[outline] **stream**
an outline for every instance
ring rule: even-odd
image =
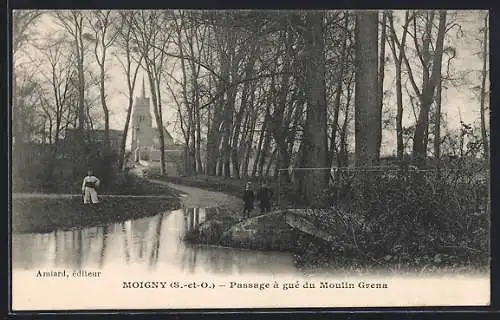
[[[89,269],[97,270],[112,266],[121,266],[119,272],[126,272],[130,268],[159,272],[163,269],[187,274],[196,273],[233,275],[248,274],[274,275],[295,274],[301,272],[294,266],[292,254],[283,252],[266,252],[189,243],[184,240],[185,234],[205,221],[209,208],[186,208],[167,212],[161,212],[154,216],[88,228],[69,230],[58,230],[48,233],[12,234],[12,265],[14,275],[17,270],[30,270],[71,268],[75,270]]]

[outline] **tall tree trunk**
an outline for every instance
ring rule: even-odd
[[[403,119],[403,109],[402,90],[401,67],[401,61],[398,61],[396,68],[396,94],[397,106],[396,125],[397,147],[397,157],[400,162],[403,161],[404,155],[404,150],[403,127],[402,123]]]
[[[104,120],[105,124],[104,129],[104,139],[105,153],[109,152],[110,145],[109,134],[109,109],[107,105],[105,91],[105,76],[104,61],[104,57],[103,55],[102,65],[101,63],[100,70],[100,98],[103,111],[104,115]]]
[[[231,163],[230,159],[231,153],[231,137],[233,122],[235,97],[236,93],[234,89],[229,89],[227,94],[227,98],[224,113],[224,127],[222,144],[223,156],[223,174],[225,178],[231,177]]]
[[[435,89],[439,80],[441,77],[441,69],[444,39],[446,28],[446,11],[442,10],[440,13],[440,17],[437,37],[432,65],[432,73],[429,81],[425,83],[422,91],[421,104],[420,110],[417,121],[413,141],[413,156],[417,166],[421,166],[424,164],[426,155],[425,142],[426,138],[425,136],[428,131],[428,124],[429,113],[434,97]]]
[[[306,14],[306,22],[307,28],[305,32],[305,88],[307,103],[307,110],[304,131],[304,147],[302,159],[302,166],[308,168],[328,168],[327,114],[326,109],[325,57],[324,56],[324,27],[323,23],[324,16],[324,12],[312,12]],[[329,170],[320,169],[318,170],[306,170],[303,175],[301,181],[301,192],[306,203],[313,204],[313,199],[324,189],[328,186]]]
[[[77,29],[76,47],[77,59],[78,79],[79,107],[78,128],[82,137],[83,137],[83,131],[85,124],[86,120],[85,107],[85,87],[84,64],[84,56],[83,41],[82,39],[83,35],[82,28],[83,18],[80,18],[80,25],[77,21]]]
[[[441,137],[441,106],[442,84],[442,79],[440,78],[437,85],[436,100],[435,104],[436,106],[434,124],[434,154],[436,169],[436,178],[439,179],[440,177],[440,157],[441,151],[440,153]]]
[[[370,166],[375,164],[379,153],[378,148],[378,137],[381,130],[381,126],[379,96],[379,82],[377,68],[378,62],[378,14],[376,11],[356,12],[356,60],[355,105],[355,144],[356,166]]]
[[[349,121],[349,109],[351,102],[352,91],[351,88],[351,82],[347,86],[347,97],[344,120],[340,134],[340,148],[339,146],[340,152],[337,161],[337,167],[344,167],[348,166],[348,156],[347,141],[346,143],[347,137],[347,128]]]
[[[134,100],[133,97],[136,80],[139,68],[141,63],[138,63],[132,75],[131,72],[131,61],[130,52],[128,49],[127,54],[127,65],[125,68],[125,72],[127,77],[128,87],[128,96],[129,94],[127,113],[124,127],[121,139],[120,151],[119,160],[119,168],[123,170],[124,168],[126,143],[128,132],[130,125],[131,116],[133,108],[133,104]]]
[[[378,12],[374,11],[356,12],[356,29],[355,33],[356,53],[355,100],[355,148],[356,166],[363,167],[375,165],[378,161],[379,151],[379,147],[378,143],[381,132],[380,104],[379,95],[378,60]],[[360,200],[362,205],[367,205],[367,197],[373,184],[371,172],[359,171],[356,176],[357,184],[360,188],[357,190],[361,198]]]
[[[156,78],[157,93],[158,97],[157,102],[157,109],[158,107],[157,114],[158,114],[157,119],[157,124],[159,132],[160,148],[161,156],[160,154],[161,175],[166,175],[167,173],[166,162],[165,145],[164,128],[163,123],[162,106],[160,88],[160,82],[159,78]]]
[[[268,129],[269,125],[267,125],[264,134],[265,134],[264,139],[264,140],[260,154],[259,164],[258,169],[258,176],[261,177],[264,175],[265,162],[269,155],[269,149],[271,141],[271,131]]]
[[[481,81],[480,104],[481,133],[482,140],[483,156],[485,160],[489,160],[489,146],[485,115],[486,109],[486,105],[485,100],[487,99],[486,88],[486,84],[488,69],[487,63],[488,57],[488,48],[489,44],[488,37],[488,14],[486,14],[484,19],[483,44],[482,60],[483,64],[482,66]]]
[[[405,52],[406,39],[408,32],[408,26],[411,19],[409,17],[409,11],[406,9],[405,16],[405,23],[403,27],[403,34],[400,42],[398,39],[397,34],[395,29],[392,12],[388,15],[390,26],[390,39],[389,46],[392,52],[395,67],[396,85],[396,101],[397,105],[396,126],[397,150],[397,158],[400,163],[403,161],[404,153],[403,124],[402,126],[403,116],[403,106],[402,83],[402,64]],[[400,51],[396,51],[398,47]]]
[[[262,147],[265,135],[265,127],[264,124],[261,128],[258,142],[257,146],[257,150],[255,155],[254,158],[252,169],[252,177],[255,177],[257,173],[259,160],[261,156],[262,151]]]
[[[338,75],[334,107],[334,115],[332,125],[330,140],[329,157],[329,162],[331,166],[333,163],[336,151],[336,144],[337,134],[339,126],[338,123],[341,101],[341,97],[343,88],[344,76],[344,72],[347,61],[347,40],[349,36],[349,32],[348,28],[349,24],[349,14],[345,12],[342,44],[341,55],[340,70],[338,71]]]
[[[165,156],[164,135],[163,124],[161,112],[161,101],[160,103],[161,97],[157,94],[159,94],[158,89],[158,85],[156,82],[154,71],[150,69],[155,66],[150,66],[147,71],[150,86],[151,94],[153,105],[153,109],[157,127],[160,143],[160,173],[162,177],[166,174],[165,161]]]
[[[250,158],[253,153],[253,139],[255,135],[256,118],[258,117],[252,115],[251,123],[249,129],[248,135],[246,138],[245,145],[246,143],[245,150],[245,155],[242,167],[243,177],[246,178],[248,177],[248,173],[249,165]],[[252,98],[252,102],[253,104],[253,100]]]
[[[201,174],[204,172],[203,164],[201,156],[201,124],[200,107],[198,102],[195,110],[196,114],[195,113],[196,129],[196,161],[197,165],[198,173]]]
[[[119,166],[119,167],[122,171],[124,168],[125,163],[125,159],[126,141],[128,133],[128,130],[130,126],[131,115],[133,106],[133,97],[134,96],[130,95],[128,100],[129,100],[124,128],[122,134],[120,145]]]
[[[387,15],[386,11],[383,11],[382,23],[382,27],[380,41],[380,50],[378,70],[378,94],[379,106],[378,113],[379,111],[378,119],[382,120],[383,101],[384,95],[384,82],[385,60],[385,55],[386,33],[386,29]],[[377,162],[380,157],[380,151],[382,139],[382,128],[378,131],[377,142]]]
[[[207,174],[211,176],[217,176],[217,164],[219,156],[219,128],[221,124],[222,120],[222,110],[221,112],[222,105],[222,101],[217,101],[214,105],[214,110],[212,114],[212,120],[210,120],[210,127],[208,128],[207,141]]]

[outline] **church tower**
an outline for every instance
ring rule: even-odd
[[[146,96],[144,79],[143,77],[141,97],[136,97],[135,104],[132,115],[132,138],[131,147],[136,161],[142,159],[141,155],[143,151],[147,151],[153,146],[153,138],[152,117],[150,107],[150,99]]]

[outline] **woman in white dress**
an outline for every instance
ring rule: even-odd
[[[84,196],[84,204],[95,204],[99,203],[97,192],[96,190],[99,186],[100,182],[98,178],[94,176],[92,170],[89,170],[87,176],[83,179],[82,188],[82,192]]]

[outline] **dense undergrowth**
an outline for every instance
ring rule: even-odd
[[[335,238],[331,246],[318,245],[303,237],[299,246],[304,262],[308,260],[314,264],[331,263],[349,264],[355,266],[360,264],[383,268],[413,268],[418,270],[447,267],[459,269],[465,267],[488,269],[489,257],[489,236],[490,216],[488,202],[488,189],[485,181],[452,177],[436,180],[422,173],[411,176],[377,176],[372,184],[360,186],[356,179],[352,179],[347,183],[339,183],[334,185],[316,200],[330,204],[326,210],[309,210],[310,219],[329,232]]]

